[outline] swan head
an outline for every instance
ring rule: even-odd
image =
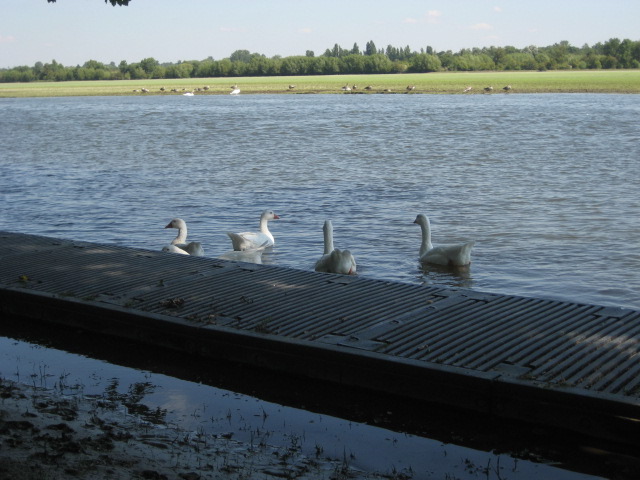
[[[173,253],[185,255],[189,255],[189,253],[182,249],[174,245],[167,245],[162,248],[162,252],[171,253]]]
[[[174,218],[164,228],[173,228],[182,229],[186,228],[186,224],[185,221],[179,218]]]
[[[420,225],[427,225],[428,223],[428,218],[423,214],[418,214],[416,218],[413,223]]]
[[[276,220],[281,218],[271,210],[265,210],[261,215],[261,219],[270,220]]]
[[[328,233],[332,232],[333,230],[332,224],[331,220],[325,220],[323,227],[323,232]]]

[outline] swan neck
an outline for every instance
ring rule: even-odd
[[[187,230],[186,226],[185,226],[178,229],[178,234],[174,240],[172,242],[173,245],[181,244],[186,243],[187,234]]]
[[[328,228],[325,224],[325,228],[323,229],[324,235],[324,254],[328,254],[332,252],[334,250],[332,229],[329,226]]]
[[[268,226],[268,219],[263,217],[260,220],[260,231],[264,233],[269,233]]]
[[[425,253],[433,248],[431,241],[430,223],[428,219],[420,224],[422,232],[422,239],[420,251],[420,256],[424,255]]]

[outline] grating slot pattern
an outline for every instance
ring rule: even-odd
[[[401,359],[426,365],[444,365],[468,370],[470,375],[490,372],[542,385],[567,386],[636,399],[640,397],[640,312],[624,309],[434,287],[428,287],[354,277],[339,276],[272,266],[237,263],[201,257],[191,257],[112,246],[74,242],[43,237],[0,232],[0,288],[21,288],[89,301],[121,305],[141,313],[148,312],[183,318],[197,325],[216,324],[243,331],[251,331],[354,350],[367,350],[390,359]]]

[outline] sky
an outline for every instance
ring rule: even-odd
[[[55,60],[65,66],[82,65],[89,60],[118,64],[123,60],[132,63],[151,57],[161,62],[228,58],[235,50],[248,50],[268,57],[302,55],[311,50],[318,56],[336,45],[350,50],[356,43],[363,52],[367,42],[373,41],[378,49],[391,45],[417,51],[430,45],[437,51],[493,46],[548,46],[564,40],[577,47],[603,42],[612,38],[640,40],[640,1],[634,0],[367,0],[132,0],[129,7],[114,7],[101,0],[57,0],[56,4],[42,0],[0,0],[0,69]]]

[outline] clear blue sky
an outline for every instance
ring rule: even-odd
[[[185,60],[221,59],[240,49],[272,56],[304,55],[308,49],[319,55],[335,44],[351,49],[356,42],[362,51],[371,39],[378,49],[391,45],[419,50],[429,45],[437,51],[490,46],[546,46],[565,40],[576,46],[591,45],[614,37],[640,40],[640,0],[436,0],[432,1],[402,0],[133,0],[129,7],[113,7],[102,0],[59,0],[51,5],[45,0],[0,0],[0,68],[56,61],[66,66],[80,65],[89,60],[118,64],[122,59],[132,64],[150,56],[163,63]]]

